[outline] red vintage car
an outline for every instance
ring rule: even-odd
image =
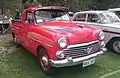
[[[101,29],[97,29],[89,26],[81,25],[76,24],[69,21],[69,16],[67,15],[67,11],[65,8],[61,7],[54,6],[51,6],[47,7],[29,8],[25,10],[24,11],[20,20],[12,20],[11,25],[11,31],[14,42],[15,42],[21,45],[26,49],[36,56],[38,57],[40,66],[42,71],[46,73],[50,73],[53,67],[59,67],[70,66],[80,64],[82,64],[82,67],[85,67],[95,63],[95,57],[102,54],[105,49],[104,39],[104,34]]]

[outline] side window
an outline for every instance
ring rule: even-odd
[[[75,21],[85,21],[86,19],[86,14],[77,14],[74,20]]]
[[[33,18],[32,12],[28,12],[27,14],[25,23],[28,24],[33,24],[34,21]]]
[[[97,15],[98,14],[88,14],[87,22],[91,22],[98,23],[100,22],[100,20]]]

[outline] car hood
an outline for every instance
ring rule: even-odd
[[[50,31],[54,32],[57,36],[66,36],[68,38],[69,44],[76,44],[88,42],[95,40],[99,39],[98,38],[98,35],[100,31],[95,28],[87,26],[81,26],[74,23],[68,22],[47,22],[40,24],[43,28],[49,31]]]

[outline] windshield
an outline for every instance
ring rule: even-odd
[[[39,10],[35,12],[36,23],[39,23],[49,21],[56,21],[54,20],[61,21],[69,21],[70,19],[70,18],[67,13],[66,11],[58,10]]]
[[[120,11],[115,11],[115,12],[120,18]]]
[[[100,18],[102,23],[113,23],[120,22],[120,19],[119,18],[115,13],[111,12],[105,12],[107,13],[103,13],[99,15]]]

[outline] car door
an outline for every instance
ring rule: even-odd
[[[32,47],[31,43],[32,45],[32,41],[28,36],[28,35],[30,32],[34,32],[32,31],[32,27],[34,27],[33,13],[31,12],[26,12],[27,16],[26,14],[26,19],[24,24],[23,25],[20,30],[21,31],[21,35],[20,36],[22,41],[22,45],[28,50],[31,51],[31,45]]]

